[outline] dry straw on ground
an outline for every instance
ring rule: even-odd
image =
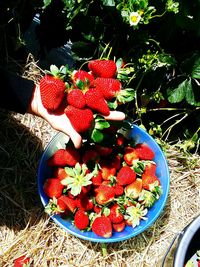
[[[29,114],[23,115],[8,113],[1,110],[0,115],[1,130],[0,135],[0,247],[0,267],[11,267],[15,258],[24,254],[31,257],[35,267],[59,267],[63,266],[72,267],[91,267],[95,266],[104,267],[146,267],[161,266],[161,261],[166,251],[174,237],[189,223],[200,213],[200,160],[198,154],[187,156],[172,146],[167,147],[166,154],[170,171],[170,192],[166,206],[162,214],[152,226],[143,233],[126,241],[116,243],[108,244],[107,249],[107,255],[103,257],[101,251],[101,245],[82,240],[67,233],[59,227],[45,214],[37,192],[36,175],[38,162],[41,154],[44,148],[56,132],[44,121]],[[38,73],[34,73],[34,75],[41,75]]]

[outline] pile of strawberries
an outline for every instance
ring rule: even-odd
[[[113,60],[103,59],[96,59],[88,62],[86,71],[82,69],[70,71],[67,66],[63,66],[59,69],[54,65],[50,66],[51,74],[50,72],[44,75],[40,81],[40,86],[41,100],[45,108],[51,113],[55,114],[62,113],[66,114],[75,130],[79,133],[84,133],[93,127],[96,114],[104,116],[108,116],[111,109],[116,109],[119,104],[123,104],[132,100],[134,96],[133,89],[124,89],[121,82],[117,77],[119,69]]]
[[[48,214],[58,214],[65,219],[70,219],[75,226],[82,231],[92,231],[98,236],[106,238],[110,238],[114,231],[121,232],[127,225],[134,227],[138,226],[142,220],[146,220],[148,215],[148,209],[152,207],[162,193],[162,187],[159,179],[156,174],[156,164],[154,160],[155,155],[151,148],[144,143],[133,144],[133,140],[128,139],[118,130],[112,137],[107,145],[93,143],[85,141],[80,149],[76,149],[72,146],[66,144],[66,148],[58,149],[47,161],[48,166],[52,169],[52,176],[46,179],[43,188],[45,193],[49,198],[49,202],[45,209]]]

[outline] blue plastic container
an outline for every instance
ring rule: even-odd
[[[157,171],[156,173],[162,185],[163,193],[159,199],[152,208],[150,208],[147,214],[147,220],[141,220],[140,225],[134,228],[130,226],[126,226],[124,230],[120,233],[114,232],[111,238],[105,238],[98,236],[91,231],[87,232],[83,232],[79,230],[72,224],[70,220],[66,220],[62,219],[59,215],[55,215],[51,216],[54,221],[61,227],[71,234],[80,238],[86,240],[94,242],[102,242],[104,243],[117,242],[125,240],[135,236],[143,232],[153,224],[162,212],[165,206],[167,199],[169,190],[170,180],[169,172],[167,162],[165,157],[160,147],[150,135],[145,131],[136,125],[134,124],[129,137],[133,139],[137,143],[145,143],[155,152],[155,156],[154,160],[157,165]],[[39,164],[37,176],[38,188],[39,194],[42,202],[45,207],[49,200],[45,194],[43,190],[43,185],[45,180],[51,176],[51,169],[47,165],[47,159],[53,154],[60,148],[65,148],[69,140],[67,136],[62,133],[58,133],[49,143],[44,151]]]

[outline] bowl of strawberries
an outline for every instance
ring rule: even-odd
[[[168,167],[166,159],[160,147],[152,137],[144,130],[135,124],[129,124],[130,127],[111,127],[105,130],[104,140],[100,142],[94,142],[93,140],[85,139],[80,149],[75,149],[73,145],[66,135],[59,133],[50,141],[43,153],[38,168],[37,178],[39,195],[45,210],[57,224],[71,234],[82,239],[94,242],[100,242],[105,243],[122,241],[133,237],[141,233],[151,226],[163,211],[167,200],[169,189],[170,180]]]

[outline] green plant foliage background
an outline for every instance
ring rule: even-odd
[[[127,105],[121,105],[121,109],[126,112],[129,119],[136,122],[144,127],[153,135],[161,140],[176,141],[180,139],[190,140],[194,144],[183,149],[192,149],[199,144],[200,120],[200,5],[200,0],[189,1],[185,0],[122,0],[44,0],[33,2],[28,12],[37,11],[40,15],[40,24],[38,32],[38,37],[42,46],[48,50],[52,46],[60,46],[70,40],[72,44],[72,54],[77,66],[81,66],[84,62],[93,58],[108,58],[116,60],[120,59],[132,68],[130,73],[126,73],[126,85],[135,91],[135,99]],[[15,4],[15,10],[19,10],[19,6],[27,1],[18,0]],[[19,26],[22,21],[18,18],[23,18],[21,11],[16,20]],[[13,7],[12,1],[8,1],[5,5]],[[22,40],[22,36],[18,34],[18,39]]]

